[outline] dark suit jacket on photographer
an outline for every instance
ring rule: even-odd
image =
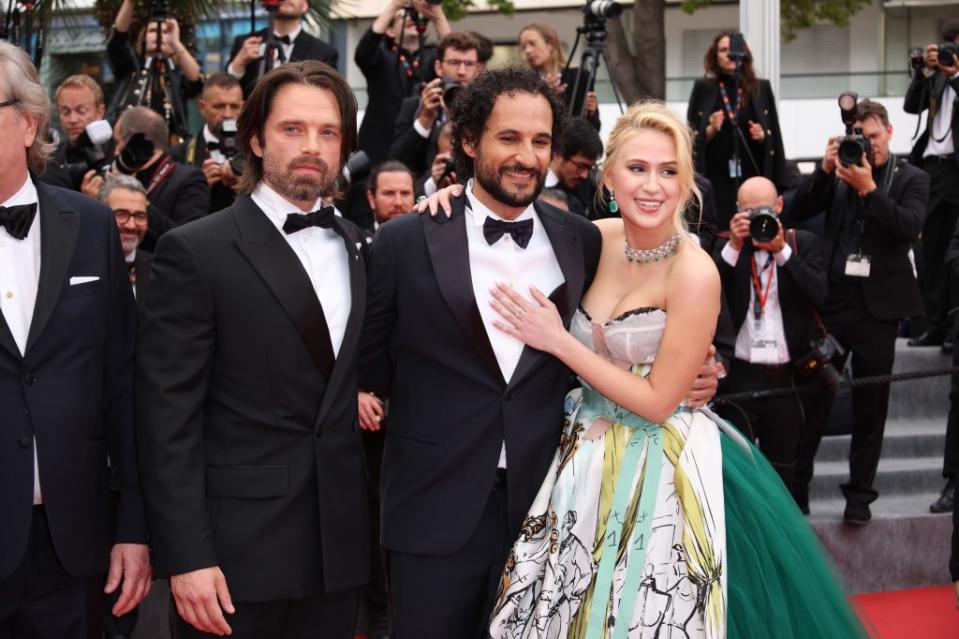
[[[422,136],[414,126],[420,109],[421,100],[419,96],[404,98],[401,104],[399,112],[395,120],[392,137],[392,144],[389,151],[389,157],[400,161],[407,165],[415,174],[420,175],[429,170],[437,153],[437,147],[436,142],[442,122],[439,118],[434,122],[427,137]]]
[[[119,32],[115,28],[107,44],[107,58],[113,73],[117,80],[115,89],[107,111],[107,117],[111,122],[115,122],[126,106],[136,106],[136,98],[133,94],[140,78],[141,62],[132,45],[129,32]],[[187,119],[186,101],[197,96],[202,92],[203,84],[202,78],[195,81],[186,80],[178,69],[174,68],[168,75],[169,92],[173,105],[174,122],[168,124],[172,133],[185,138],[189,135]],[[155,94],[151,104],[142,104],[163,115],[164,96]]]
[[[401,102],[408,97],[415,96],[421,83],[430,81],[435,77],[433,63],[436,58],[436,49],[432,46],[423,48],[416,54],[397,50],[393,42],[384,34],[376,34],[369,27],[356,46],[354,60],[366,79],[368,99],[365,113],[359,131],[359,148],[367,152],[373,165],[387,158]],[[400,54],[408,61],[416,61],[415,67],[397,59]]]
[[[167,155],[163,155],[152,166],[139,172],[134,176],[147,188],[149,205],[148,211],[149,227],[142,244],[143,248],[152,253],[157,240],[164,233],[173,228],[204,216],[210,213],[210,194],[205,175],[198,168],[184,164],[177,163]],[[162,166],[173,163],[172,168],[161,178]]]
[[[826,251],[825,264],[830,281],[860,282],[867,310],[877,320],[894,320],[922,316],[924,312],[918,285],[908,253],[912,245],[919,237],[928,199],[929,177],[924,171],[891,156],[889,162],[896,162],[895,171],[887,194],[881,186],[863,199],[835,176],[827,173],[820,166],[791,193],[783,214],[784,220],[799,221],[813,217],[825,209],[824,234]],[[847,259],[843,230],[844,219],[850,224],[860,199],[864,220],[861,242],[862,253],[871,259],[869,278],[843,277],[841,273]]]
[[[204,163],[210,156],[203,129],[198,134],[187,141],[169,148],[168,155],[180,164],[195,167],[201,170]],[[236,197],[235,190],[220,183],[216,183],[210,188],[209,212],[215,212],[231,206]]]
[[[293,41],[293,47],[288,62],[294,62],[308,60],[319,60],[336,69],[338,62],[338,53],[336,49],[327,43],[301,29]],[[260,60],[258,59],[251,62],[246,68],[244,74],[240,80],[243,90],[244,98],[248,97],[258,79]],[[233,61],[246,39],[252,36],[245,34],[235,38],[228,61]],[[265,37],[267,29],[262,29],[253,34],[258,37]]]
[[[919,115],[925,110],[930,109],[930,105],[934,102],[947,109],[947,105],[941,105],[942,97],[947,85],[951,85],[954,91],[959,95],[959,78],[949,79],[941,73],[937,71],[927,76],[920,70],[914,76],[907,90],[903,108],[906,113]],[[918,138],[908,158],[913,165],[921,166],[923,162],[923,156],[932,130],[935,114],[930,110],[925,129]],[[959,108],[951,104],[952,111],[951,128],[951,135],[954,149],[959,149]],[[955,154],[954,161],[959,167],[959,154]]]
[[[782,266],[776,265],[775,277],[785,336],[790,358],[794,360],[808,352],[811,342],[822,336],[811,310],[822,306],[827,294],[827,276],[820,239],[810,232],[793,229],[786,231],[786,240],[792,253]],[[752,317],[747,317],[754,286],[751,266],[756,250],[747,237],[735,266],[731,266],[720,254],[721,248],[717,248],[715,259],[722,281],[722,288],[728,310],[737,335],[746,321],[751,321]],[[729,242],[720,243],[723,247]]]

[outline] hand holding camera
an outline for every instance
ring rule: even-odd
[[[431,176],[437,188],[440,189],[459,182],[455,172],[455,163],[450,152],[436,154],[431,167]]]
[[[427,129],[431,128],[439,116],[441,110],[445,108],[443,101],[443,79],[437,78],[424,85],[420,95],[421,99],[420,109],[418,119],[421,125]]]
[[[263,38],[258,36],[252,36],[245,39],[240,49],[231,63],[231,67],[238,73],[244,73],[248,65],[261,57]]]
[[[845,182],[858,193],[860,197],[864,197],[868,194],[875,190],[877,186],[873,178],[872,167],[865,152],[863,152],[858,164],[847,164],[841,161],[836,170],[837,177]]]
[[[746,239],[750,237],[754,248],[772,253],[779,253],[785,246],[785,240],[782,225],[774,211],[768,207],[740,211],[734,215],[730,222],[730,245],[737,251],[741,251]]]

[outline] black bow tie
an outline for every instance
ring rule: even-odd
[[[282,230],[287,234],[291,234],[311,226],[325,228],[333,228],[334,210],[333,206],[328,206],[307,214],[288,214]]]
[[[487,217],[483,225],[484,236],[488,244],[492,245],[497,241],[505,234],[509,234],[518,245],[522,248],[526,248],[532,236],[533,230],[533,219],[528,219],[517,222],[507,222]]]
[[[9,234],[14,238],[18,240],[23,240],[27,235],[34,219],[37,208],[36,202],[30,204],[20,205],[5,207],[0,206],[0,226],[4,227]]]
[[[207,151],[215,150],[219,150],[220,148],[220,143],[217,141],[206,141],[206,147]]]
[[[274,34],[274,37],[277,43],[281,43],[287,45],[293,44],[289,35],[278,36]]]

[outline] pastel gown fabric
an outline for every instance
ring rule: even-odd
[[[734,429],[706,409],[678,410],[662,424],[654,424],[609,401],[581,380],[581,387],[567,395],[565,427],[553,463],[508,557],[489,627],[490,638],[668,639],[744,637],[848,639],[867,636],[835,578],[814,535],[768,461]],[[593,351],[637,375],[648,376],[665,326],[666,314],[662,309],[646,308],[630,311],[603,325],[593,322],[581,309],[573,317],[570,332]]]

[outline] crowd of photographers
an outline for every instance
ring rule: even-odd
[[[754,74],[749,48],[738,33],[719,33],[705,57],[705,76],[692,88],[687,118],[695,139],[697,183],[704,198],[686,211],[688,226],[715,260],[722,277],[725,300],[715,343],[726,374],[720,393],[735,396],[719,405],[719,411],[759,444],[807,514],[814,458],[826,427],[838,378],[850,357],[855,378],[889,375],[904,320],[925,317],[926,331],[909,343],[949,347],[954,331],[951,310],[959,306],[959,124],[955,107],[959,85],[959,21],[951,20],[943,27],[943,42],[916,54],[914,76],[903,106],[908,113],[928,112],[926,128],[908,159],[889,152],[893,129],[883,105],[846,92],[839,101],[846,134],[827,140],[822,161],[805,177],[788,170],[772,87]],[[108,46],[108,58],[119,84],[109,103],[96,81],[85,75],[68,76],[56,89],[54,99],[62,133],[57,151],[40,179],[100,199],[115,211],[132,284],[141,289],[149,285],[149,253],[161,233],[231,205],[245,167],[237,146],[236,119],[256,79],[274,65],[310,58],[337,65],[338,51],[302,30],[306,0],[279,2],[268,29],[236,40],[226,69],[205,75],[180,40],[178,24],[170,18],[150,22],[131,38],[135,2],[123,0]],[[359,149],[344,169],[339,210],[371,236],[381,224],[410,211],[417,197],[459,182],[447,110],[460,89],[482,74],[493,55],[492,41],[478,33],[452,31],[440,5],[420,0],[391,0],[360,40],[352,56],[367,80],[369,103],[358,133]],[[544,76],[571,109],[564,139],[556,141],[541,201],[592,220],[617,214],[597,187],[596,169],[603,156],[597,99],[587,80],[567,67],[556,31],[535,22],[523,28],[517,40],[525,62]],[[846,502],[845,521],[858,525],[869,521],[889,397],[889,383],[877,383],[852,389],[853,424],[849,481],[841,487]],[[949,417],[943,495],[931,508],[936,512],[952,511],[959,457],[959,407]],[[184,103],[195,96],[202,122],[187,122]],[[959,406],[959,380],[954,378],[951,400]]]

